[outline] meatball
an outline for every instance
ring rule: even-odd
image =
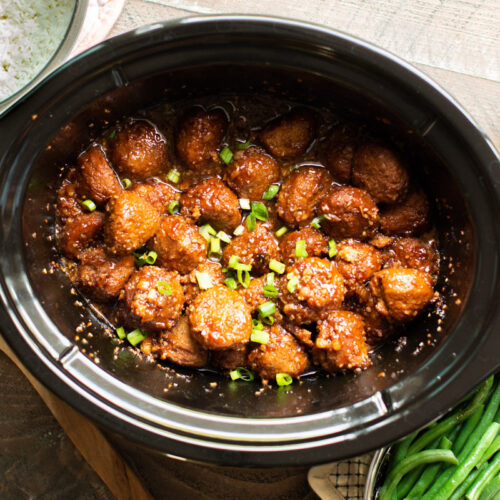
[[[249,341],[252,329],[252,320],[249,308],[242,297],[235,291],[223,286],[215,286],[199,294],[188,308],[189,319],[194,336],[202,345],[209,349],[226,349]]]
[[[329,249],[327,239],[318,231],[310,227],[305,227],[303,229],[289,233],[280,241],[280,249],[283,260],[287,265],[292,263],[297,259],[296,254],[296,250],[297,242],[303,240],[305,243],[305,248],[309,257],[319,257],[327,254]]]
[[[76,282],[79,287],[95,299],[101,301],[108,301],[117,297],[134,271],[135,271],[134,258],[132,255],[117,257],[107,255],[102,247],[98,247],[85,250],[80,256],[81,262],[77,270]]]
[[[178,155],[181,160],[189,169],[196,170],[201,168],[211,162],[219,162],[217,147],[218,148],[224,136],[228,124],[227,119],[223,111],[218,109],[207,112],[200,108],[194,108],[187,113],[179,124],[176,136],[176,150]]]
[[[325,164],[335,181],[344,184],[349,184],[351,180],[352,163],[355,147],[355,138],[354,133],[348,128],[343,126],[335,128],[329,137],[325,142],[323,149],[323,159]]]
[[[257,224],[256,228],[250,232],[245,232],[239,236],[235,237],[223,250],[223,261],[226,266],[229,262],[230,258],[234,255],[239,257],[241,263],[252,265],[252,273],[262,274],[269,271],[268,264],[273,259],[280,260],[279,244],[276,237],[267,228],[264,224]]]
[[[110,199],[106,207],[108,215],[105,225],[105,239],[108,249],[111,253],[121,255],[126,254],[143,246],[156,232],[160,224],[160,216],[153,206],[136,193],[129,191],[123,191]]]
[[[280,177],[280,168],[276,160],[257,147],[251,147],[245,150],[237,152],[234,156],[233,160],[225,170],[224,179],[232,189],[236,191],[240,197],[252,199],[261,199],[264,193],[269,185],[278,181]]]
[[[248,344],[243,344],[232,348],[214,351],[212,352],[211,361],[212,366],[223,371],[230,371],[240,367],[246,367],[247,365]]]
[[[216,177],[212,177],[202,181],[191,188],[180,197],[181,214],[201,223],[208,223],[218,230],[222,230],[229,233],[233,231],[241,222],[241,216],[238,199],[234,192],[225,185],[222,180]]]
[[[439,269],[439,254],[433,247],[416,238],[399,238],[393,245],[391,249],[392,256],[389,260],[389,267],[397,267],[418,269],[432,275],[434,283],[436,281]]]
[[[329,315],[327,319],[318,322],[318,334],[315,341],[315,345],[312,351],[313,360],[325,370],[333,374],[339,371],[358,369],[364,369],[371,365],[371,362],[365,342],[365,331],[363,318],[357,314],[347,311],[334,311]]]
[[[85,196],[91,199],[97,204],[101,204],[105,202],[113,195],[121,191],[122,187],[116,174],[110,165],[101,146],[96,143],[94,143],[78,157],[77,162],[80,168],[79,173],[79,191]]]
[[[330,189],[321,200],[318,206],[318,214],[326,217],[321,221],[321,225],[330,236],[335,239],[350,238],[357,238],[364,239],[369,238],[375,234],[378,228],[379,220],[379,213],[376,205],[368,193],[364,190],[348,186],[335,186]]]
[[[157,263],[171,270],[177,271],[181,274],[186,274],[190,272],[199,264],[205,260],[207,251],[207,242],[200,233],[198,227],[182,216],[177,215],[173,216],[163,217],[159,228],[153,238],[148,245],[152,249],[158,254]]]
[[[222,272],[222,268],[220,264],[206,259],[187,275],[181,278],[187,303],[191,303],[194,299],[201,291],[199,285],[197,277],[201,272],[205,277],[208,276],[210,280],[211,286],[224,283],[224,276]]]
[[[143,120],[136,120],[126,125],[118,132],[116,140],[111,143],[111,158],[113,164],[120,174],[133,180],[144,180],[161,173],[167,165],[168,159],[168,153],[166,140],[163,136],[150,122]]]
[[[251,280],[247,288],[242,288],[238,290],[242,296],[249,307],[252,313],[256,311],[259,306],[271,299],[264,295],[264,287],[266,283],[267,275],[266,275]],[[275,283],[276,288],[278,283]]]
[[[124,322],[129,326],[149,330],[159,330],[173,328],[181,314],[185,300],[183,291],[177,272],[170,272],[157,266],[144,266],[133,274],[127,283],[120,297],[124,300],[125,310]]]
[[[260,134],[260,139],[268,152],[281,159],[292,159],[304,154],[314,139],[316,131],[316,121],[314,116],[311,112],[301,109],[295,109],[287,114],[277,118],[269,123]]]
[[[284,181],[277,200],[277,211],[279,216],[291,227],[297,227],[304,224],[313,217],[315,207],[331,185],[332,180],[330,175],[326,169],[312,166],[303,166],[293,171]]]
[[[380,214],[380,226],[383,233],[390,235],[395,235],[406,236],[417,235],[430,228],[430,209],[428,199],[422,190],[415,190],[410,192],[406,199],[400,203],[382,208]]]
[[[432,279],[429,274],[417,269],[393,268],[388,268],[375,273],[370,282],[370,289],[376,300],[375,306],[377,311],[392,321],[401,322],[407,321],[412,319],[426,306],[433,296]]]
[[[248,355],[248,365],[251,370],[256,373],[264,380],[274,379],[278,373],[285,373],[296,378],[300,376],[307,368],[309,364],[309,360],[304,347],[296,340],[294,336],[278,325],[273,325],[272,327],[264,329],[269,333],[269,340],[267,344],[262,344],[253,348]]]
[[[355,152],[353,160],[352,180],[353,184],[369,192],[376,203],[385,203],[390,204],[398,202],[404,198],[408,190],[409,180],[409,176],[408,172],[401,162],[399,158],[392,150],[378,144],[370,142],[359,147]]]
[[[61,221],[65,222],[78,216],[84,213],[81,205],[78,201],[77,184],[74,180],[74,171],[73,169],[63,181],[57,192],[57,204],[56,211]]]
[[[129,191],[136,193],[152,205],[157,210],[160,215],[169,215],[169,206],[171,202],[179,199],[180,193],[169,184],[155,179],[153,180],[139,184],[135,184]]]
[[[94,211],[95,212],[86,213],[79,215],[69,220],[62,228],[59,237],[59,245],[64,255],[70,258],[79,258],[80,253],[95,240],[100,233],[104,225],[105,216],[102,212]]]

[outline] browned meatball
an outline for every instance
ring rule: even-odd
[[[312,339],[313,333],[310,329],[303,328],[296,324],[292,322],[285,322],[284,325],[287,331],[291,333],[303,344],[308,347],[313,347],[314,343]]]
[[[144,120],[136,120],[126,125],[118,132],[116,140],[111,143],[111,157],[113,164],[120,174],[133,180],[144,180],[148,178],[159,174],[166,168],[168,160],[167,145],[166,141],[162,134],[149,122]]]
[[[65,222],[84,213],[81,205],[78,200],[77,188],[78,186],[74,179],[75,175],[75,171],[73,169],[64,180],[58,190],[57,197],[57,203],[56,212],[62,222]]]
[[[418,269],[427,273],[433,277],[433,282],[436,281],[439,270],[439,255],[435,248],[419,239],[415,238],[399,238],[393,245],[391,249],[391,257],[388,263],[388,267],[397,267]]]
[[[248,342],[252,331],[252,320],[249,309],[243,298],[235,291],[223,286],[215,286],[199,294],[188,308],[189,319],[194,336],[202,345],[209,349],[225,349]]]
[[[110,165],[101,146],[94,142],[91,146],[78,157],[77,162],[80,168],[79,173],[79,191],[86,197],[92,199],[95,203],[100,204],[105,202],[113,195],[121,191],[122,187],[116,174]]]
[[[408,172],[397,155],[390,149],[375,143],[370,142],[359,147],[354,153],[352,176],[353,184],[369,192],[376,203],[386,203],[390,204],[395,203],[404,198],[408,190],[409,180],[409,176]]]
[[[99,301],[107,301],[117,297],[134,271],[135,270],[134,257],[130,255],[119,257],[108,256],[102,247],[98,247],[85,250],[80,256],[81,263],[78,267],[76,279],[78,285],[83,291]]]
[[[223,371],[230,371],[240,367],[246,367],[247,365],[248,344],[244,344],[228,349],[213,351],[211,357],[211,364],[216,368]]]
[[[169,204],[173,201],[178,200],[180,196],[179,192],[169,184],[156,179],[143,183],[135,185],[129,190],[136,193],[147,201],[157,210],[160,215],[165,215],[169,214]]]
[[[325,370],[333,374],[339,371],[358,369],[364,369],[371,365],[371,362],[365,342],[365,331],[364,322],[362,317],[354,313],[346,311],[334,311],[329,315],[327,319],[318,322],[318,334],[315,341],[315,346],[312,351],[313,360]]]
[[[108,250],[112,253],[120,255],[126,254],[143,246],[156,232],[160,224],[160,216],[153,206],[136,193],[129,191],[123,191],[110,199],[106,207],[108,215],[105,226],[105,240],[107,244]]]
[[[352,163],[355,147],[355,136],[352,130],[344,126],[339,126],[333,130],[323,147],[323,155],[324,163],[330,172],[334,180],[343,184],[349,184],[351,180]]]
[[[429,302],[433,298],[432,277],[427,273],[416,269],[390,268],[377,272],[372,278],[370,284],[370,290],[377,300],[375,307],[377,311],[391,320],[398,322],[403,322],[413,319]]]
[[[201,291],[197,277],[201,272],[205,277],[208,276],[212,287],[218,284],[223,284],[224,280],[224,276],[222,272],[222,268],[220,264],[209,260],[206,260],[201,263],[192,271],[187,275],[181,278],[187,303],[191,303],[194,299]]]
[[[225,185],[220,178],[212,177],[202,181],[191,188],[181,196],[180,201],[182,215],[189,217],[201,223],[208,223],[218,230],[222,230],[229,233],[233,231],[241,222],[241,216],[238,199],[234,192]]]
[[[68,258],[79,258],[80,252],[86,248],[100,233],[104,225],[105,215],[101,212],[96,211],[79,215],[69,220],[63,227],[59,236],[59,244],[62,251]]]
[[[378,208],[368,193],[364,190],[348,186],[333,186],[326,194],[319,203],[317,212],[321,216],[323,215],[327,217],[321,221],[321,225],[330,236],[336,239],[349,238],[356,238],[365,239],[374,235],[378,228],[379,220]]]
[[[189,169],[196,170],[201,168],[211,162],[219,162],[217,149],[224,137],[227,126],[227,119],[223,111],[219,109],[206,112],[200,108],[194,108],[185,115],[179,125],[176,137],[176,150],[178,155],[181,160]]]
[[[406,199],[400,203],[390,206],[384,207],[380,213],[380,224],[381,230],[384,234],[405,236],[417,235],[430,228],[430,209],[428,200],[424,192],[420,190],[415,190],[410,192]]]
[[[155,266],[144,266],[133,274],[125,286],[124,292],[120,297],[124,299],[125,307],[125,323],[129,326],[149,330],[159,330],[171,328],[174,326],[181,314],[185,300],[182,287],[180,283],[178,274]]]
[[[271,259],[279,260],[280,257],[279,246],[277,239],[272,232],[268,231],[264,224],[257,224],[256,228],[250,232],[247,231],[233,239],[223,250],[223,261],[226,266],[229,262],[231,256],[235,255],[239,257],[241,263],[252,265],[252,273],[262,274],[270,271],[268,266]]]
[[[312,166],[303,166],[293,171],[284,181],[281,189],[278,195],[277,206],[278,215],[291,227],[297,227],[304,224],[312,218],[314,214],[314,210],[316,205],[330,187],[332,180],[330,175],[326,169]]]
[[[280,248],[282,257],[285,264],[292,264],[297,259],[296,252],[297,242],[303,240],[305,243],[305,248],[309,257],[319,257],[327,254],[329,249],[327,239],[318,231],[310,227],[305,227],[303,229],[289,233],[280,241]]]
[[[269,340],[267,344],[262,344],[253,348],[248,355],[248,365],[251,370],[256,373],[264,380],[274,379],[278,373],[285,373],[293,377],[297,378],[305,371],[309,364],[309,360],[304,347],[296,340],[294,336],[278,325],[273,325],[272,327],[264,329],[269,333]]]
[[[240,197],[252,199],[261,199],[264,193],[269,185],[278,181],[280,177],[280,169],[278,163],[273,158],[258,147],[251,147],[245,150],[237,152],[234,156],[233,160],[225,170],[224,179],[232,189],[236,191]]]
[[[205,260],[207,251],[207,242],[200,233],[198,227],[190,222],[189,219],[179,215],[162,217],[160,227],[148,245],[158,254],[157,263],[171,270],[177,271],[181,274],[186,274],[190,272],[200,263]]]
[[[289,113],[278,118],[269,123],[260,134],[260,140],[271,154],[282,159],[292,159],[304,154],[314,139],[316,131],[316,121],[314,116],[311,112],[301,109],[295,109]]]

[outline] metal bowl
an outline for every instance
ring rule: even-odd
[[[388,447],[377,450],[370,464],[366,480],[364,492],[363,500],[375,500],[377,492],[377,488],[380,477],[383,467],[387,462],[388,457],[390,453],[391,447]]]

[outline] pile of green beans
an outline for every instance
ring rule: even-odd
[[[468,500],[500,500],[500,376],[491,376],[450,413],[429,427],[406,438],[393,447],[385,479],[378,495],[378,500],[458,500],[464,498]]]

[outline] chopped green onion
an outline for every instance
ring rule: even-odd
[[[235,267],[239,261],[239,257],[235,255],[231,255],[231,256],[228,263],[228,268],[236,269],[235,268]]]
[[[126,335],[125,330],[123,326],[116,328],[116,333],[119,339],[123,339],[122,340],[126,338]]]
[[[122,184],[124,189],[128,189],[132,184],[131,180],[127,178],[123,178],[121,181]]]
[[[116,139],[117,135],[117,134],[116,130],[112,130],[109,134],[108,137],[110,139],[114,139],[112,140]]]
[[[266,275],[265,282],[266,285],[274,285],[274,272],[271,272]]]
[[[264,326],[263,325],[259,320],[253,319],[252,320],[252,329],[255,330],[263,330]]]
[[[267,324],[265,325],[270,325],[270,326],[274,324],[275,320],[273,316],[267,316],[269,317],[262,318],[263,323]]]
[[[135,258],[135,262],[138,266],[142,266],[146,264],[153,265],[156,261],[158,254],[154,251],[152,250],[148,252],[133,252],[133,254]]]
[[[180,206],[179,202],[174,200],[175,201],[170,202],[169,207],[168,205],[168,210],[171,215],[175,215],[174,214],[179,212],[179,208]]]
[[[288,228],[285,226],[283,226],[275,233],[277,237],[281,237],[282,236],[288,232]]]
[[[329,257],[332,258],[337,254],[337,250],[335,240],[331,239],[328,243],[329,247]]]
[[[159,293],[166,296],[171,296],[172,292],[170,285],[165,281],[158,281],[156,287]]]
[[[312,221],[310,225],[316,229],[320,229],[320,223],[324,220],[330,220],[330,217],[327,215],[323,214],[323,215],[315,217]]]
[[[216,236],[221,240],[226,243],[230,243],[231,241],[231,236],[230,236],[226,233],[223,231],[219,231]]]
[[[252,269],[252,265],[250,264],[246,264],[238,262],[234,265],[234,269],[244,271],[249,271]]]
[[[254,215],[253,214],[249,214],[246,219],[246,225],[249,232],[250,230],[250,232],[254,230],[256,226],[256,219]]]
[[[94,211],[97,207],[93,200],[89,199],[87,199],[82,202],[83,207],[84,206],[90,212]]]
[[[177,169],[173,168],[167,174],[167,179],[173,183],[178,183],[180,179],[180,173]]]
[[[286,268],[285,264],[278,261],[272,258],[269,264],[269,268],[279,274],[283,274],[284,273]]]
[[[242,142],[236,144],[238,145],[236,146],[238,150],[243,150],[247,149],[250,145],[251,144],[250,140],[245,141],[247,142],[241,143]]]
[[[276,374],[276,381],[278,386],[284,386],[291,385],[293,381],[293,379],[289,374],[285,373],[280,373]]]
[[[226,146],[224,146],[219,155],[223,162],[227,165],[230,163],[233,157],[233,154],[231,150]]]
[[[268,210],[265,204],[261,202],[252,202],[251,205],[251,215],[252,215],[257,219],[263,221],[267,221],[269,218]]]
[[[268,301],[257,307],[258,311],[261,318],[266,318],[272,315],[276,312],[276,306],[273,301]]]
[[[210,241],[212,237],[216,235],[217,234],[215,229],[210,225],[206,224],[202,226],[199,229],[200,234],[208,241]]]
[[[243,225],[239,225],[233,232],[233,233],[235,236],[239,236],[239,235],[243,234],[244,230],[244,226]]]
[[[254,342],[266,345],[269,341],[269,336],[268,332],[261,330],[253,330],[250,339],[253,343]]]
[[[243,210],[250,210],[250,200],[246,198],[240,198],[239,201],[240,208]]]
[[[197,280],[199,288],[202,290],[206,290],[212,287],[213,286],[212,279],[209,273],[203,272],[195,271],[196,280]]]
[[[262,199],[267,200],[272,200],[277,194],[280,188],[280,186],[275,184],[270,184],[264,193],[262,197]]]
[[[238,281],[244,288],[248,288],[251,278],[249,273],[248,270],[242,269],[237,269],[237,277]]]
[[[212,237],[210,240],[209,257],[214,257],[218,259],[222,257],[221,245],[220,244],[220,240],[221,239]]]
[[[142,342],[146,337],[142,331],[143,330],[137,329],[136,329],[127,334],[127,339],[132,346],[135,346]]]
[[[305,244],[305,240],[299,240],[296,242],[295,253],[296,257],[299,258],[303,258],[308,257],[308,254],[306,250]]]
[[[263,291],[265,296],[269,298],[274,298],[278,297],[278,291],[276,287],[274,285],[274,273],[268,273],[266,277],[264,286],[263,287]]]
[[[234,370],[230,371],[229,375],[233,381],[239,379],[240,379],[246,382],[250,382],[254,380],[254,376],[252,372],[249,370],[243,367],[238,367]]]
[[[291,293],[295,292],[297,288],[299,282],[299,278],[290,273],[286,276],[288,277],[287,290]]]
[[[229,288],[233,290],[235,290],[237,287],[237,283],[234,277],[229,277],[224,280],[224,284]]]

